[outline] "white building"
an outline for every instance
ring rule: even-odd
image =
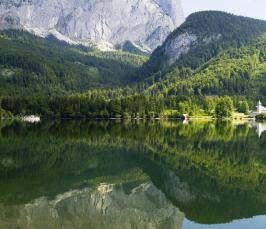
[[[266,115],[266,107],[262,106],[261,102],[259,100],[257,107],[256,105],[257,109],[257,113],[260,114],[265,113]]]
[[[256,110],[251,113],[251,116],[254,117],[255,117],[260,114],[266,114],[266,107],[262,106],[262,105],[261,101],[259,101],[256,107]]]
[[[41,121],[41,118],[39,116],[33,115],[29,115],[31,116],[23,116],[22,119],[21,117],[22,121],[32,123],[37,123]]]

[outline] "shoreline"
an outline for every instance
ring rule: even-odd
[[[27,123],[38,123],[44,121],[79,121],[83,120],[100,121],[181,121],[185,122],[194,121],[222,121],[243,122],[257,122],[259,123],[256,119],[249,116],[238,118],[240,117],[236,117],[220,119],[210,116],[192,116],[185,118],[132,118],[92,118],[84,117],[68,118],[48,117],[34,116],[36,117],[28,116],[23,117],[19,116],[13,116],[15,117],[7,118],[1,118],[0,121],[19,121]]]

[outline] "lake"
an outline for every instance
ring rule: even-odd
[[[230,229],[234,228],[249,229],[265,229],[266,221],[266,133],[264,124],[251,123],[209,122],[192,122],[188,123],[159,121],[130,121],[126,122],[110,121],[65,121],[51,122],[45,121],[40,123],[0,122],[0,228],[69,229],[75,228],[117,229],[138,228],[185,229]]]

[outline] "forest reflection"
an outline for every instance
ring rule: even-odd
[[[52,200],[63,194],[73,190],[82,190],[89,187],[93,190],[99,189],[103,183],[118,186],[122,185],[124,192],[130,194],[137,187],[146,187],[153,190],[154,196],[160,195],[157,190],[163,193],[172,206],[181,211],[174,218],[180,218],[184,212],[186,218],[199,223],[209,224],[224,223],[232,220],[266,214],[266,133],[257,134],[256,125],[251,123],[236,124],[229,122],[192,122],[185,124],[175,121],[171,122],[157,121],[152,122],[142,121],[119,122],[115,121],[67,121],[63,122],[43,122],[36,124],[30,124],[18,122],[1,123],[0,150],[0,206],[19,206],[30,203],[39,198],[45,197]],[[170,208],[163,199],[160,203]],[[144,186],[148,184],[153,186]]]

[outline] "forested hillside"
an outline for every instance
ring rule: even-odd
[[[121,52],[101,52],[81,46],[73,46],[60,42],[52,37],[45,39],[33,36],[27,33],[15,31],[5,31],[0,34],[0,80],[1,116],[9,116],[11,111],[14,115],[27,114],[38,114],[45,117],[72,118],[172,118],[180,117],[184,114],[195,115],[204,115],[230,118],[235,111],[247,114],[255,105],[259,99],[266,104],[266,22],[219,12],[202,12],[191,15],[184,24],[169,36],[164,45],[155,51],[145,65],[148,57]],[[169,48],[173,48],[169,56],[166,52]],[[181,55],[176,58],[177,52]],[[188,44],[184,38],[189,39]]]
[[[257,41],[250,45],[243,46],[239,48],[231,48],[221,51],[217,57],[213,58],[194,71],[190,68],[184,68],[174,67],[164,75],[160,76],[161,80],[151,85],[146,91],[149,94],[156,94],[160,93],[164,96],[212,96],[217,95],[222,96],[227,95],[234,96],[236,95],[245,96],[250,99],[258,99],[266,96],[266,37],[265,35],[258,38]]]
[[[205,11],[192,14],[187,18],[185,22],[172,33],[168,37],[162,46],[157,48],[146,65],[144,73],[149,74],[164,70],[169,66],[169,62],[180,67],[188,67],[194,69],[196,69],[207,61],[216,56],[225,49],[232,48],[237,48],[251,43],[259,36],[266,32],[266,21],[258,20],[217,11]],[[172,49],[176,52],[171,53]],[[175,50],[176,46],[179,48]]]
[[[67,92],[83,92],[95,87],[106,87],[124,85],[136,80],[138,68],[142,65],[146,58],[141,56],[120,52],[102,52],[81,46],[72,46],[58,40],[51,36],[45,39],[20,31],[2,31],[0,35],[0,93],[3,95],[28,95],[37,96],[35,95],[59,94]]]

